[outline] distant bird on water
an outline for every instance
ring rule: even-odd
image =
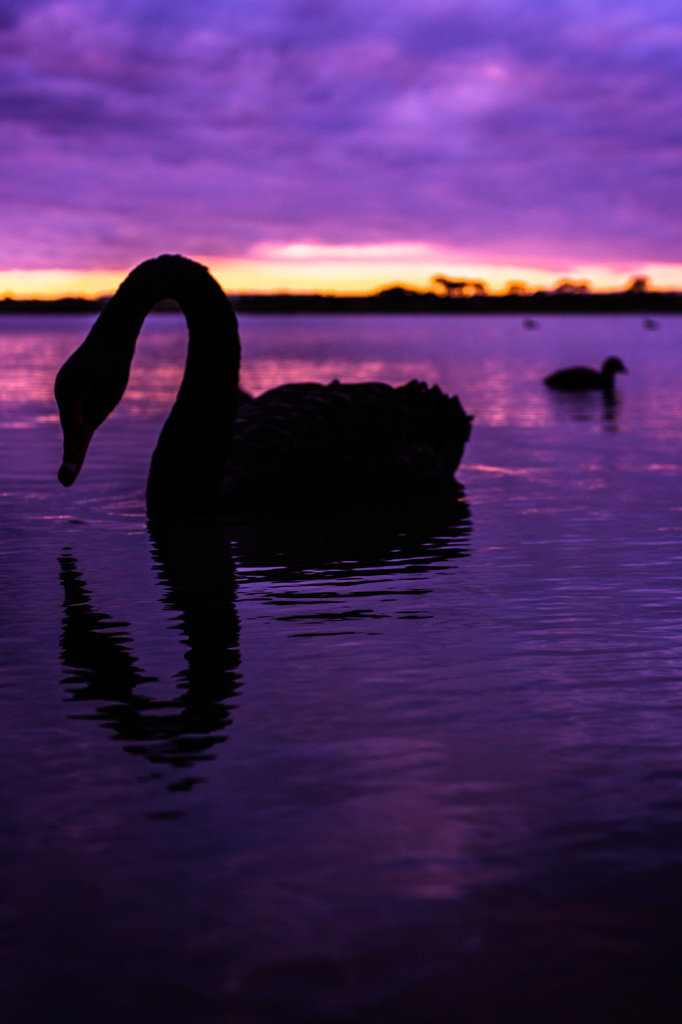
[[[544,378],[544,382],[548,387],[557,390],[577,392],[581,391],[598,390],[605,392],[613,392],[615,373],[628,373],[627,369],[618,357],[609,357],[603,364],[600,372],[591,368],[580,366],[572,367],[560,370]]]
[[[453,493],[453,477],[470,434],[471,420],[457,399],[416,380],[396,388],[383,383],[286,384],[253,399],[239,389],[240,345],[236,317],[222,289],[204,266],[178,255],[163,255],[138,265],[121,284],[83,342],[60,369],[54,386],[64,435],[64,458],[57,478],[69,487],[78,475],[94,431],[114,409],[125,392],[137,337],[147,313],[163,298],[175,299],[186,317],[189,339],[184,377],[152,458],[146,491],[147,509],[150,517],[227,514],[250,512],[276,515],[292,507],[411,501],[438,492]]]

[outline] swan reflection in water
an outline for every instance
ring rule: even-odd
[[[60,558],[60,578],[64,592],[64,614],[61,644],[61,660],[68,672],[62,681],[68,690],[70,702],[95,703],[95,709],[73,717],[97,720],[132,754],[142,756],[153,764],[184,769],[212,758],[211,748],[224,741],[224,731],[231,719],[230,701],[239,687],[239,623],[235,607],[235,569],[218,527],[203,524],[201,529],[156,528],[152,535],[152,549],[164,595],[160,599],[165,608],[178,613],[178,628],[186,647],[186,667],[177,674],[177,694],[164,700],[145,694],[140,684],[160,681],[142,670],[131,652],[130,624],[96,610],[76,558],[68,548]],[[197,779],[185,779],[174,788],[189,788]]]
[[[271,586],[258,590],[264,608],[271,607],[273,620],[281,619],[282,584],[289,587],[294,598],[305,595],[306,619],[347,624],[354,618],[386,618],[385,603],[379,615],[366,605],[388,591],[393,595],[414,594],[415,573],[425,572],[423,593],[429,593],[427,572],[468,554],[469,510],[458,487],[447,504],[418,510],[353,515],[346,509],[343,518],[322,517],[265,523],[231,523],[217,520],[149,527],[157,576],[165,592],[159,599],[165,608],[177,612],[180,641],[187,647],[185,668],[176,676],[177,693],[165,699],[146,694],[144,684],[159,682],[158,678],[145,672],[131,652],[131,626],[97,610],[74,552],[66,548],[59,560],[65,607],[60,650],[68,702],[81,708],[74,718],[96,721],[130,754],[143,757],[155,767],[186,770],[215,758],[214,746],[224,742],[241,682],[235,558],[246,577],[256,566],[259,578]],[[382,589],[363,594],[363,612],[348,608],[347,580],[361,584],[378,575],[383,579]],[[167,789],[184,791],[203,779],[191,776],[174,779]],[[331,582],[323,598],[311,586],[311,575]],[[334,592],[332,580],[340,581],[341,592]]]

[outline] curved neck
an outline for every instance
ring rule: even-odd
[[[157,302],[166,297],[177,301],[187,321],[189,336],[185,373],[175,403],[163,428],[152,459],[147,488],[147,510],[152,517],[219,513],[224,465],[231,441],[237,405],[240,348],[236,317],[221,287],[203,266],[183,257],[164,255],[141,264],[130,273],[100,315],[84,345],[115,350],[120,360],[130,366],[137,337],[145,317]]]

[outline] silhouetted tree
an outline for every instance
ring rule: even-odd
[[[577,281],[567,278],[563,278],[558,281],[554,291],[555,294],[564,295],[573,295],[586,294],[591,291],[590,283],[587,280]]]
[[[395,299],[421,298],[422,293],[415,290],[406,288],[402,286],[390,286],[375,293],[378,298]]]
[[[527,295],[529,292],[529,287],[524,281],[511,281],[508,282],[505,294],[510,295]]]
[[[646,276],[635,276],[628,281],[628,286],[623,290],[626,292],[632,294],[641,294],[647,291],[649,283],[649,278]]]

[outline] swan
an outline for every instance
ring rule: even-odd
[[[162,255],[139,264],[123,281],[94,324],[87,338],[58,371],[54,389],[64,436],[64,456],[57,478],[67,488],[76,480],[94,432],[118,404],[125,391],[137,336],[148,312],[162,297],[176,299],[187,321],[189,338],[184,376],[152,457],[146,492],[148,516],[227,515],[251,511],[279,514],[288,508],[333,503],[408,500],[455,487],[453,477],[472,427],[458,399],[416,380],[397,388],[381,383],[285,384],[253,399],[239,389],[240,344],[236,317],[224,292],[205,266],[179,255]]]
[[[557,390],[572,391],[601,390],[605,392],[613,392],[615,373],[628,373],[627,369],[618,357],[609,357],[602,365],[601,371],[597,371],[591,368],[580,366],[573,367],[560,370],[544,378],[544,383],[549,387]]]

